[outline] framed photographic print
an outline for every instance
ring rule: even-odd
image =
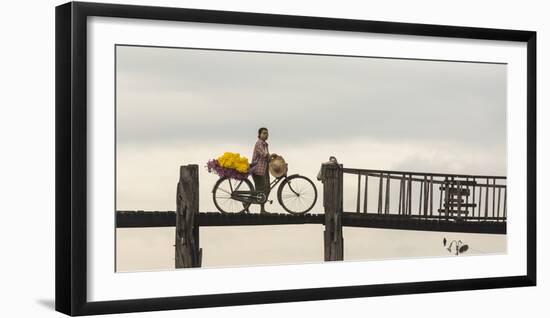
[[[56,7],[56,309],[70,316],[450,291],[536,285],[536,32],[528,31],[191,9],[73,2]]]

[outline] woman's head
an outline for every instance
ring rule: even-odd
[[[260,127],[258,131],[258,138],[259,138],[263,140],[267,140],[269,135],[268,133],[268,129],[264,127]]]

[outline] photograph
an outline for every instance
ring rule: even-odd
[[[456,60],[446,60],[261,51],[117,44],[114,49],[115,138],[115,210],[115,220],[115,272],[165,271],[191,267],[214,268],[424,258],[477,257],[482,264],[484,255],[507,254],[507,64],[503,62]]]

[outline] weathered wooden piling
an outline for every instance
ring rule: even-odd
[[[198,221],[199,205],[199,192],[198,165],[192,163],[191,165],[181,166],[180,171],[179,181],[177,185],[176,202],[176,220],[175,243],[175,268],[201,267],[202,259],[202,250],[199,246],[199,225]]]
[[[343,260],[343,237],[342,222],[343,202],[342,197],[343,191],[343,180],[342,165],[338,164],[336,160],[322,164],[321,171],[321,179],[323,183],[323,202],[325,214],[324,247],[324,257],[325,261],[332,261]]]

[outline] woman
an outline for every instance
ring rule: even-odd
[[[255,191],[266,193],[266,198],[269,194],[270,188],[270,177],[268,167],[270,155],[269,153],[267,140],[269,136],[268,129],[264,127],[260,127],[258,131],[258,139],[254,147],[253,152],[252,161],[250,170],[255,184]],[[261,204],[260,213],[268,213],[265,209],[265,202]]]

